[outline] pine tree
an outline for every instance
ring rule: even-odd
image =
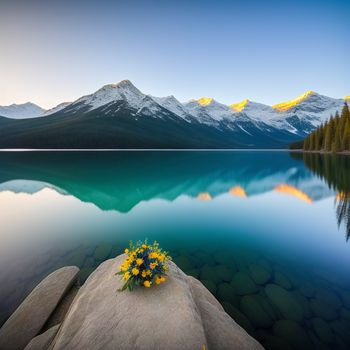
[[[311,151],[315,150],[315,133],[313,133],[310,135],[309,148]]]
[[[342,140],[342,149],[346,151],[350,151],[350,119],[347,119],[344,129]]]
[[[332,124],[330,121],[326,126],[325,143],[324,151],[325,150],[327,152],[331,151],[332,147],[332,135],[333,133],[332,128]]]

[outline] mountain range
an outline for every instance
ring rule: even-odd
[[[270,106],[248,100],[228,105],[223,104],[209,97],[205,97],[185,103],[179,102],[174,96],[156,97],[143,93],[126,79],[117,84],[106,85],[92,94],[84,96],[71,103],[65,102],[49,110],[45,110],[37,105],[30,103],[0,107],[0,148],[88,148],[133,148],[137,149],[144,148],[178,149],[189,148],[286,148],[288,144],[301,139],[336,112],[340,111],[348,97],[341,99],[335,99],[309,91],[293,100]]]

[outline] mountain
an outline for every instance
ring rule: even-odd
[[[0,116],[16,119],[29,118],[37,117],[41,115],[46,111],[37,105],[29,102],[28,103],[22,104],[14,104],[7,106],[0,106]]]
[[[173,96],[159,97],[144,94],[128,80],[124,80],[119,83],[106,85],[93,93],[82,97],[71,103],[63,103],[52,109],[41,113],[44,118],[17,120],[0,119],[0,148],[7,148],[286,148],[288,144],[301,139],[318,125],[343,106],[345,100],[326,97],[310,91],[293,100],[270,106],[248,100],[233,104],[229,106],[218,102],[208,96],[182,104]]]
[[[43,112],[41,115],[41,116],[45,116],[56,113],[57,112],[67,107],[67,106],[71,104],[71,102],[63,102],[52,108]]]

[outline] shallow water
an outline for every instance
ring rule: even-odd
[[[290,154],[284,152],[250,152],[16,152],[0,153],[0,325],[41,279],[60,266],[73,264],[81,267],[80,284],[103,261],[120,253],[129,241],[146,238],[159,241],[162,247],[170,251],[176,263],[186,272],[200,279],[219,300],[229,314],[268,349],[350,349],[350,243],[347,243],[349,209],[348,200],[350,189],[350,157]]]

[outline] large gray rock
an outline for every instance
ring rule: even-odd
[[[47,350],[57,333],[60,326],[60,324],[57,325],[49,329],[45,332],[32,339],[29,343],[25,348],[25,350]]]
[[[234,322],[211,293],[197,280],[184,274],[175,264],[170,263],[167,282],[161,285],[149,288],[135,288],[133,292],[116,292],[123,285],[119,277],[115,275],[125,257],[122,255],[113,260],[109,260],[100,265],[97,269],[88,279],[75,298],[56,337],[50,346],[50,350],[78,350],[83,349],[106,350],[110,349],[127,350],[132,349],[165,349],[169,350],[194,349],[226,349],[259,350],[263,349],[261,345],[247,334],[239,325]]]
[[[52,273],[43,280],[27,297],[7,321],[0,330],[0,350],[22,350],[40,331],[65,294],[70,288],[76,279],[79,272],[77,267],[71,266],[59,269]]]

